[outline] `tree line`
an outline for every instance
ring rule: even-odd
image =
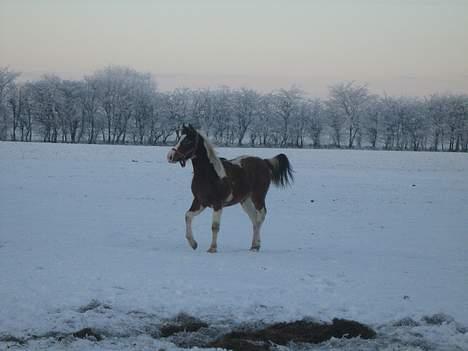
[[[19,83],[19,74],[6,67],[0,69],[0,140],[87,143],[164,145],[178,137],[179,127],[184,123],[190,123],[200,128],[219,145],[278,147],[305,147],[366,148],[392,150],[468,151],[468,95],[436,94],[424,97],[406,97],[380,96],[371,93],[366,84],[354,82],[341,82],[330,87],[328,97],[324,99],[310,97],[298,88],[281,89],[268,93],[260,93],[251,89],[232,89],[225,87],[214,89],[177,89],[168,92],[160,91],[149,73],[142,73],[127,67],[109,66],[79,80],[65,80],[53,75],[47,75],[39,80]]]

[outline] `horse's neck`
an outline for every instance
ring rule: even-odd
[[[202,152],[197,153],[196,157],[192,159],[192,163],[194,172],[194,177],[199,177],[208,181],[211,181],[213,177],[218,178],[213,165],[209,160],[205,150],[202,150]]]

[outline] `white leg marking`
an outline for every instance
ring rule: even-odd
[[[221,209],[217,211],[213,211],[212,222],[212,240],[209,250],[208,248],[208,252],[213,253],[217,252],[217,238],[220,226],[220,222],[222,213],[222,209]]]
[[[258,251],[259,250],[261,245],[260,230],[266,216],[266,210],[267,209],[263,208],[260,210],[256,210],[256,222],[254,226],[254,233],[252,246],[252,250]]]
[[[246,200],[241,203],[241,205],[244,210],[248,215],[252,222],[252,224],[255,224],[256,220],[256,210],[251,198],[247,198]]]
[[[241,203],[242,207],[249,217],[253,225],[253,236],[251,250],[259,251],[261,243],[260,235],[260,231],[261,227],[266,215],[266,209],[256,210],[255,206],[250,198]]]
[[[206,208],[202,207],[199,210],[195,211],[187,211],[185,216],[186,226],[186,237],[190,245],[194,250],[196,249],[198,245],[193,236],[192,228],[192,224],[193,218],[201,213],[201,212]]]

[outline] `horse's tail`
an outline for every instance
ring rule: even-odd
[[[285,154],[280,154],[270,159],[265,159],[271,170],[272,171],[271,176],[272,182],[277,186],[285,187],[293,182],[294,178],[293,174],[293,170],[288,158]]]

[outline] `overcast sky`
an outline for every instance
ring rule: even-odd
[[[265,90],[296,85],[313,94],[323,94],[329,85],[342,80],[355,80],[369,83],[372,89],[381,93],[422,95],[436,91],[468,92],[468,0],[230,0],[159,0],[0,0],[0,65],[24,72],[24,76],[33,78],[45,72],[54,72],[65,77],[77,78],[110,64],[130,66],[140,71],[153,72],[161,89],[171,89],[177,86],[200,87],[214,87],[224,84],[235,87],[244,86]]]

